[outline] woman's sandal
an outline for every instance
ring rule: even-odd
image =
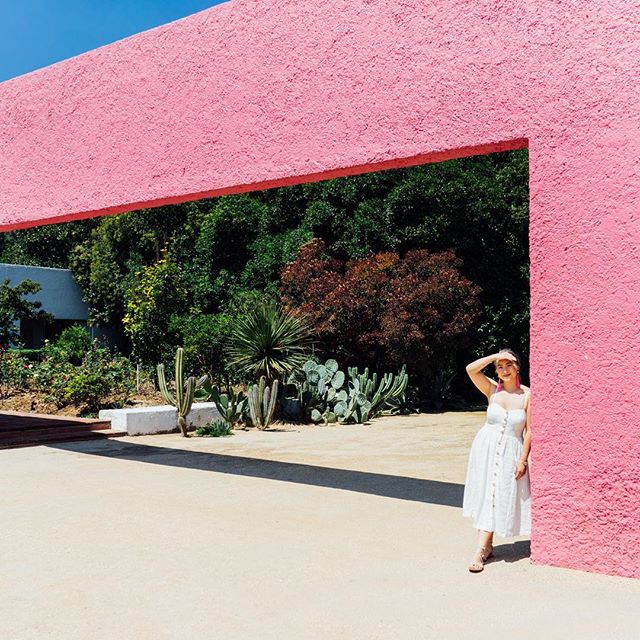
[[[480,552],[481,562],[475,561],[470,564],[468,568],[470,572],[481,572],[484,568],[484,564],[488,558],[493,555],[493,546],[488,547],[481,547],[477,550]],[[487,554],[487,549],[489,549]]]

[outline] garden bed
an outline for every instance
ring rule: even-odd
[[[59,409],[53,401],[47,401],[47,394],[30,390],[15,392],[7,398],[0,400],[0,411],[8,411],[31,412],[53,415],[84,417],[97,417],[98,412],[88,412],[81,406],[68,405]],[[134,394],[124,405],[125,408],[161,405],[166,403],[159,391],[144,389]],[[114,398],[112,404],[116,403],[118,399]],[[108,408],[110,403],[106,403],[104,408]]]

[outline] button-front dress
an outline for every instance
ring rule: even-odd
[[[531,514],[530,481],[528,469],[518,481],[514,476],[523,450],[523,434],[526,423],[526,410],[529,393],[528,389],[524,394],[523,409],[507,410],[494,400],[495,393],[490,397],[485,423],[477,433],[472,443],[468,463],[463,499],[463,516],[472,518],[475,528],[493,532],[502,538],[531,534]]]

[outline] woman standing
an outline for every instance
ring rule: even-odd
[[[485,560],[493,554],[493,533],[501,537],[508,537],[531,534],[530,484],[527,463],[531,442],[530,414],[531,410],[530,389],[519,382],[520,361],[516,353],[510,349],[504,349],[497,353],[481,358],[469,364],[465,369],[474,384],[488,399],[486,421],[473,440],[469,456],[463,501],[463,516],[472,518],[475,527],[479,532],[479,545],[472,562],[468,567],[471,572],[483,571]],[[482,373],[482,369],[493,362],[498,379],[497,383]]]

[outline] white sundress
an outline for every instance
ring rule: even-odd
[[[486,421],[473,440],[469,456],[463,499],[463,517],[472,517],[475,528],[494,532],[502,538],[531,534],[531,507],[529,470],[518,480],[514,479],[517,465],[523,450],[523,433],[526,423],[526,409],[507,410],[494,400],[495,392],[489,400]],[[523,407],[527,406],[529,391],[525,391]]]

